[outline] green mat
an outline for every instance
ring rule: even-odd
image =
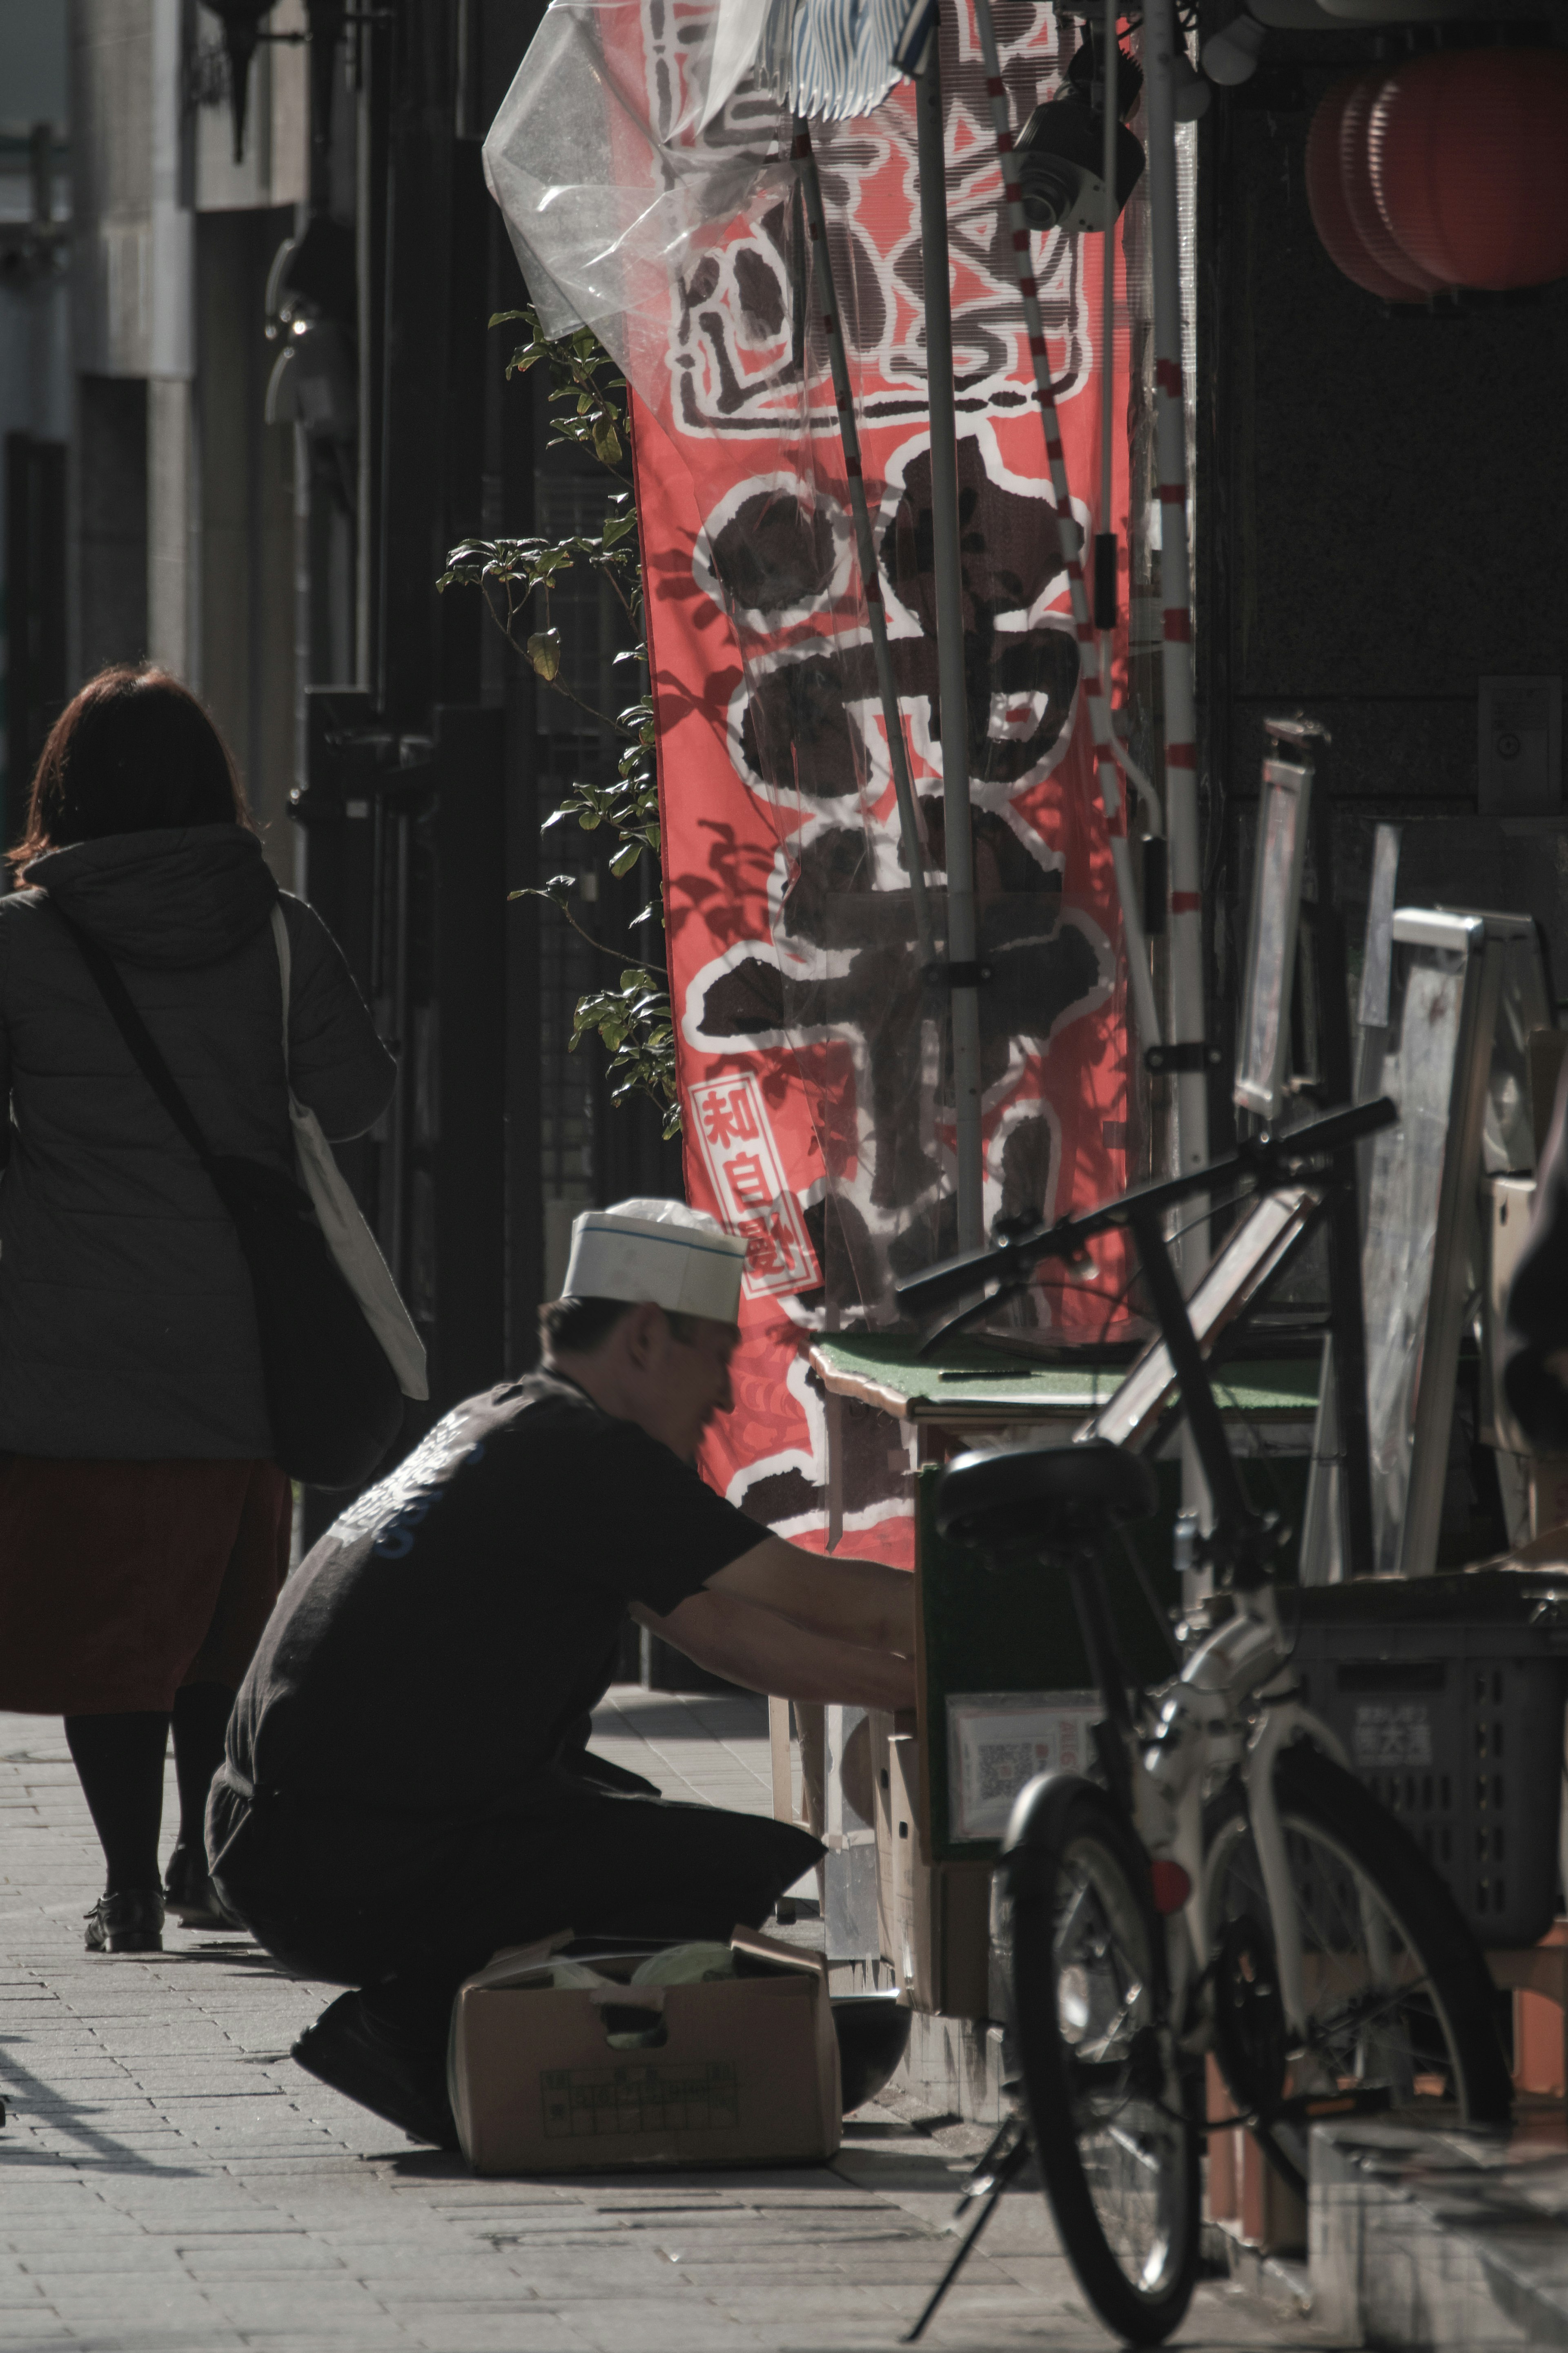
[[[910,1336],[855,1334],[823,1336],[813,1345],[813,1356],[829,1375],[882,1389],[902,1399],[905,1418],[940,1419],[943,1410],[961,1410],[966,1419],[993,1408],[998,1417],[1091,1413],[1113,1394],[1129,1366],[1126,1352],[1085,1351],[1069,1362],[1037,1362],[961,1341],[947,1345],[930,1359],[921,1359],[918,1340]],[[1320,1364],[1315,1356],[1305,1361],[1223,1364],[1214,1375],[1222,1409],[1247,1416],[1300,1418],[1315,1411]]]

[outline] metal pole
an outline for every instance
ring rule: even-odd
[[[1116,196],[1118,131],[1119,19],[1121,0],[1105,0],[1102,37],[1101,78],[1103,115],[1102,173],[1105,191],[1102,259],[1100,491],[1097,522],[1095,617],[1097,628],[1105,632],[1114,630],[1117,621],[1117,538],[1111,518],[1113,474],[1114,386],[1115,238],[1118,208]]]
[[[859,442],[817,170],[806,121],[797,117],[792,155],[798,168],[823,304],[822,318],[826,338],[881,705],[897,802],[900,837],[910,880],[915,938],[922,969],[933,965],[936,955],[924,870],[922,845],[899,699],[892,669],[881,583],[865,490]]]
[[[1331,1169],[1336,1187],[1329,1210],[1331,1334],[1323,1345],[1322,1382],[1334,1381],[1335,1430],[1342,1472],[1336,1484],[1342,1511],[1343,1559],[1350,1578],[1371,1576],[1375,1567],[1357,1145],[1351,1144],[1335,1155]],[[1309,811],[1315,861],[1312,971],[1321,1045],[1321,1068],[1325,1096],[1333,1105],[1353,1101],[1354,1076],[1348,1002],[1343,983],[1347,955],[1345,929],[1332,887],[1331,808],[1321,773],[1314,776]],[[1288,749],[1317,768],[1310,745],[1299,742]]]
[[[933,521],[933,565],[937,628],[947,884],[947,941],[956,1134],[958,1248],[978,1249],[984,1238],[980,1092],[979,969],[967,748],[967,703],[965,688],[943,119],[940,68],[940,17],[917,86],[918,161],[923,268]]]
[[[994,2137],[960,2198],[958,2212],[969,2202],[981,2201],[956,2251],[914,2325],[900,2341],[907,2347],[919,2341],[978,2242],[1011,2179],[1027,2159],[1031,2147],[1027,2134],[1017,2117],[1010,2116]]]
[[[1012,131],[989,0],[974,0],[986,76],[987,89],[1010,221],[1015,268],[1023,305],[1079,656],[1079,684],[1089,715],[1099,785],[1122,915],[1131,992],[1143,1049],[1160,1044],[1160,1029],[1140,911],[1122,817],[1121,791],[1107,700],[1102,688],[1098,643],[1083,571],[1082,539],[1074,517],[1031,253],[1030,235],[1019,196]],[[921,157],[922,211],[926,174]]]
[[[1178,212],[1173,68],[1177,37],[1172,0],[1146,0],[1143,17],[1143,55],[1152,269],[1156,447],[1160,500],[1166,824],[1170,856],[1170,948],[1172,1044],[1163,1060],[1177,1076],[1177,1166],[1179,1172],[1202,1166],[1208,1158],[1201,860],[1196,787],[1195,720],[1193,674]]]

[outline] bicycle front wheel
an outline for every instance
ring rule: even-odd
[[[1481,1953],[1448,1892],[1401,1824],[1373,1801],[1354,1778],[1321,1751],[1300,1740],[1279,1751],[1275,1783],[1303,1952],[1307,2016],[1304,2032],[1284,2033],[1289,2094],[1316,2096],[1348,2091],[1384,2091],[1394,2120],[1424,2124],[1505,2122],[1512,2093],[1492,2016],[1492,1987]],[[1206,1907],[1213,1950],[1231,1921],[1267,1924],[1270,1915],[1243,1788],[1234,1781],[1214,1801],[1205,1817]],[[1252,2127],[1276,2168],[1300,2195],[1307,2194],[1309,2123],[1265,2116]],[[1228,2084],[1243,2111],[1251,2105],[1248,2085]]]
[[[1177,2327],[1191,2298],[1198,2258],[1200,2174],[1198,2141],[1164,2011],[1162,1931],[1151,1901],[1148,1858],[1113,1800],[1089,1782],[1064,1779],[1045,1785],[1008,1859],[1004,1923],[1010,1942],[1013,2025],[1035,2147],[1063,2246],[1087,2297],[1110,2328],[1134,2345],[1157,2345]]]

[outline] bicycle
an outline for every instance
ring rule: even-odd
[[[1094,1731],[1096,1773],[1041,1775],[1017,1797],[994,1882],[996,1934],[1012,1990],[1005,2051],[1016,2105],[964,2193],[984,2202],[908,2343],[920,2336],[1032,2145],[1062,2243],[1085,2294],[1108,2326],[1136,2346],[1163,2342],[1184,2316],[1198,2270],[1202,2138],[1244,2123],[1298,2194],[1306,2191],[1308,2135],[1318,2118],[1381,2113],[1423,2121],[1506,2122],[1512,2097],[1482,1954],[1451,1896],[1406,1831],[1361,1788],[1334,1735],[1300,1704],[1270,1567],[1284,1532],[1246,1499],[1162,1224],[1173,1206],[1239,1177],[1268,1198],[1298,1187],[1297,1214],[1266,1222],[1260,1258],[1271,1278],[1327,1208],[1354,1142],[1397,1117],[1386,1099],[1243,1145],[1231,1158],[924,1271],[899,1286],[902,1302],[926,1305],[998,1277],[1002,1292],[1027,1280],[1040,1259],[1080,1260],[1094,1234],[1130,1228],[1208,1487],[1215,1523],[1202,1550],[1215,1575],[1213,1600],[1172,1634],[1173,1678],[1147,1692],[1128,1672],[1095,1571],[1119,1525],[1152,1513],[1158,1493],[1151,1463],[1097,1432],[1116,1420],[1103,1412],[1073,1444],[966,1453],[941,1473],[934,1509],[942,1534],[1000,1561],[1065,1569],[1104,1712]],[[1211,2052],[1237,2114],[1209,2120],[1201,2095]],[[984,1313],[1000,1291],[964,1308],[943,1331]]]

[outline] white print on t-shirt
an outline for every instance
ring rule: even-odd
[[[444,1419],[387,1478],[353,1502],[333,1524],[330,1535],[339,1544],[348,1544],[356,1535],[374,1527],[377,1531],[372,1550],[381,1557],[402,1557],[412,1548],[415,1531],[445,1494],[448,1482],[463,1468],[481,1461],[486,1450],[484,1440],[466,1444],[460,1436],[466,1414],[461,1407]]]

